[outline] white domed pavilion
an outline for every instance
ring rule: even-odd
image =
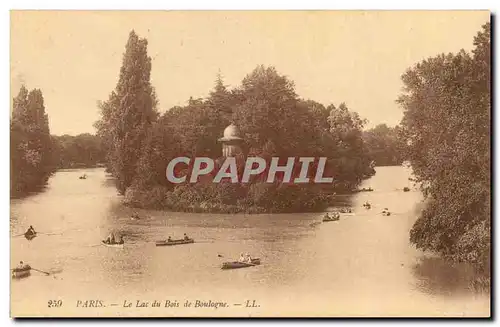
[[[222,153],[224,157],[230,157],[242,153],[242,149],[241,146],[244,140],[238,127],[234,124],[230,124],[230,125],[226,127],[223,133],[223,137],[218,140],[222,143]]]

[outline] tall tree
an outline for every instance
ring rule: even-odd
[[[13,102],[13,109],[10,127],[11,131],[11,191],[12,195],[21,195],[39,188],[45,184],[55,168],[52,152],[54,151],[54,145],[50,134],[47,114],[45,112],[44,100],[41,90],[35,89],[29,92],[23,85],[19,93]]]
[[[222,74],[219,72],[217,75],[214,88],[209,94],[207,101],[214,111],[223,116],[225,120],[229,120],[231,114],[232,114],[234,102],[232,98],[230,93],[227,88],[224,84]]]
[[[345,103],[341,103],[338,107],[331,105],[326,108],[330,113],[328,120],[330,127],[330,133],[333,150],[329,153],[335,175],[335,180],[341,183],[340,188],[350,189],[356,187],[368,173],[369,165],[369,160],[365,144],[362,137],[362,129],[366,121],[360,118],[357,112],[350,111]]]
[[[126,46],[119,78],[116,88],[110,95],[108,101],[101,103],[101,120],[95,124],[99,134],[104,140],[108,154],[109,168],[116,179],[117,189],[123,195],[126,189],[131,185],[136,174],[137,164],[141,154],[148,131],[157,118],[158,114],[156,109],[157,101],[154,89],[150,82],[151,66],[151,59],[147,53],[148,40],[139,38],[135,32],[131,30]]]

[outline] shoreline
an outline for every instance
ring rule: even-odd
[[[262,207],[253,206],[246,208],[242,208],[236,205],[225,205],[222,207],[218,207],[204,208],[200,205],[190,207],[173,209],[175,208],[158,208],[139,206],[135,206],[128,203],[124,200],[122,200],[122,204],[126,207],[133,209],[150,210],[165,212],[180,213],[209,214],[221,214],[225,215],[242,214],[254,215],[267,214],[289,214],[312,213],[325,213],[327,208],[332,207],[329,205],[319,210],[291,211],[284,211],[269,209]]]

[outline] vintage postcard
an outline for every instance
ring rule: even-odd
[[[490,11],[20,11],[11,11],[10,196],[10,313],[14,317],[490,317],[491,182],[490,177],[491,78],[490,74]]]

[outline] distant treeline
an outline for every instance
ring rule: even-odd
[[[58,136],[52,136],[55,143],[53,156],[58,168],[83,168],[94,167],[105,162],[105,152],[102,146],[102,141],[98,136],[86,133],[75,136],[66,135]]]
[[[401,165],[405,159],[404,156],[404,149],[405,145],[401,129],[399,126],[393,127],[389,127],[385,124],[380,124],[375,127],[363,133],[363,138],[366,144],[369,156],[374,162],[376,166],[384,166]]]

